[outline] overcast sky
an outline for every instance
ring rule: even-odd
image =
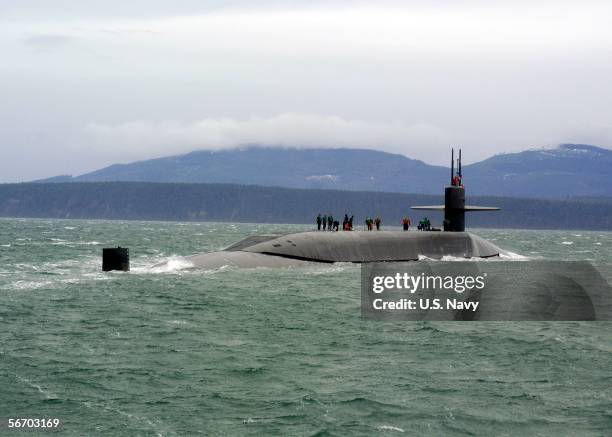
[[[469,163],[495,154],[574,141],[612,147],[612,1],[465,1],[457,0],[344,2],[340,1],[124,1],[0,0],[0,182],[22,181],[62,174],[79,174],[118,162],[125,162],[204,149],[230,148],[248,144],[372,148],[399,153],[435,164],[446,164],[450,145],[461,145]]]

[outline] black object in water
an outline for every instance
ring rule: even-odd
[[[103,248],[103,261],[102,270],[105,271],[119,270],[124,271],[130,271],[129,260],[129,248],[116,247],[118,248]]]

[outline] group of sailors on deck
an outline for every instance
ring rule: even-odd
[[[319,215],[316,218],[317,230],[330,231],[339,231],[340,222],[334,218],[332,214],[326,215],[317,214]],[[347,231],[353,230],[353,215],[349,218],[346,213],[342,225],[342,230]]]
[[[340,227],[340,222],[334,218],[332,214],[321,215],[320,213],[316,216],[317,231],[339,231]],[[376,229],[377,231],[381,229],[382,219],[378,216],[373,219],[368,216],[364,221],[366,229],[369,231]],[[349,216],[345,214],[342,224],[342,231],[350,231],[354,230],[353,223],[354,216]],[[417,229],[423,231],[428,231],[432,229],[430,221],[426,216],[419,221]],[[404,231],[408,231],[411,225],[411,220],[407,215],[401,220],[401,224]]]

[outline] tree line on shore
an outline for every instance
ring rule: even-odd
[[[40,183],[0,184],[0,217],[118,219],[149,220],[206,221],[262,222],[277,223],[314,223],[318,213],[341,217],[346,213],[354,215],[358,224],[367,216],[380,216],[386,226],[400,226],[403,217],[409,215],[415,224],[425,211],[410,211],[411,205],[443,204],[443,196],[394,193],[284,188],[248,185],[120,182],[72,183]],[[541,229],[587,229],[612,230],[612,198],[527,199],[506,197],[472,196],[468,195],[468,203],[501,207],[499,212],[467,213],[467,227],[487,227]],[[441,213],[426,211],[433,225],[442,221]]]

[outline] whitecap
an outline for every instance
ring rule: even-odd
[[[168,258],[165,264],[160,265],[153,267],[145,269],[145,270],[153,273],[168,273],[180,271],[186,269],[193,268],[194,266],[193,262],[183,257],[176,256]]]
[[[51,281],[42,281],[38,282],[36,281],[32,281],[18,280],[8,285],[7,289],[22,290],[37,289],[49,286],[53,284]]]
[[[449,255],[445,255],[440,258],[431,258],[425,255],[419,254],[418,257],[418,261],[443,261],[452,262],[471,261],[475,261],[482,260],[479,258],[461,257]]]
[[[474,261],[478,260],[477,258],[473,258],[459,257],[449,255],[445,255],[440,258],[440,261],[450,261],[455,262],[470,261]]]
[[[34,383],[28,379],[20,376],[19,375],[15,375],[18,380],[19,380],[28,386],[32,388],[34,388],[40,393],[44,395],[46,399],[58,399],[56,398],[58,397],[49,391],[44,389],[39,385]]]
[[[393,431],[403,433],[405,432],[405,430],[401,428],[395,426],[387,425],[383,425],[376,428],[380,431]]]
[[[566,245],[571,245],[574,243],[571,241],[564,241],[562,242],[561,243],[561,244]]]
[[[305,275],[310,275],[314,276],[323,275],[345,271],[352,268],[355,268],[355,264],[350,262],[336,262],[331,264],[323,264],[324,266],[320,266],[313,263],[312,268],[308,267],[304,272]]]
[[[501,259],[508,260],[529,260],[529,257],[515,253],[510,251],[505,250],[500,252],[499,256]]]

